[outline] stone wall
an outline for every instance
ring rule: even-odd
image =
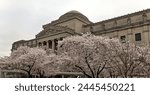
[[[109,38],[115,37],[120,39],[121,36],[125,36],[127,41],[128,41],[141,45],[141,44],[145,44],[149,45],[150,41],[150,9],[146,10],[141,11],[126,15],[110,19],[106,20],[91,24],[87,25],[84,26],[83,29],[84,27],[84,32],[90,32],[90,29],[92,26],[93,30],[93,34],[98,35],[107,36],[111,37]],[[135,41],[135,34],[138,34],[136,33],[141,33],[141,41]]]

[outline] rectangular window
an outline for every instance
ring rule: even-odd
[[[141,41],[141,33],[136,33],[135,36],[135,41]]]
[[[122,43],[125,43],[126,38],[125,34],[124,36],[120,36],[120,39]]]

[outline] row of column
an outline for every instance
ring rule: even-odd
[[[43,48],[46,49],[50,49],[57,50],[58,42],[60,40],[62,40],[62,38],[58,39],[50,40],[46,41],[40,42],[39,41],[38,46]]]

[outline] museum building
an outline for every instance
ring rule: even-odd
[[[19,46],[39,47],[41,47],[45,49],[51,49],[56,50],[57,48],[58,41],[61,40],[66,37],[73,35],[81,35],[84,33],[89,32],[95,35],[105,36],[109,36],[111,38],[116,38],[120,39],[120,41],[124,43],[124,42],[128,41],[139,45],[150,45],[150,9],[145,9],[147,10],[144,10],[129,14],[113,18],[101,21],[94,23],[89,20],[86,16],[81,13],[77,11],[70,11],[59,17],[58,19],[51,22],[47,24],[42,26],[43,28],[43,30],[36,35],[34,39],[28,40],[23,40],[17,41],[12,44],[12,51],[16,50]]]

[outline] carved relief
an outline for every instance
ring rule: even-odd
[[[131,23],[131,19],[128,15],[127,21],[127,25],[130,25]]]
[[[147,16],[145,12],[144,12],[142,16],[143,20],[143,22],[146,22],[147,20]]]

